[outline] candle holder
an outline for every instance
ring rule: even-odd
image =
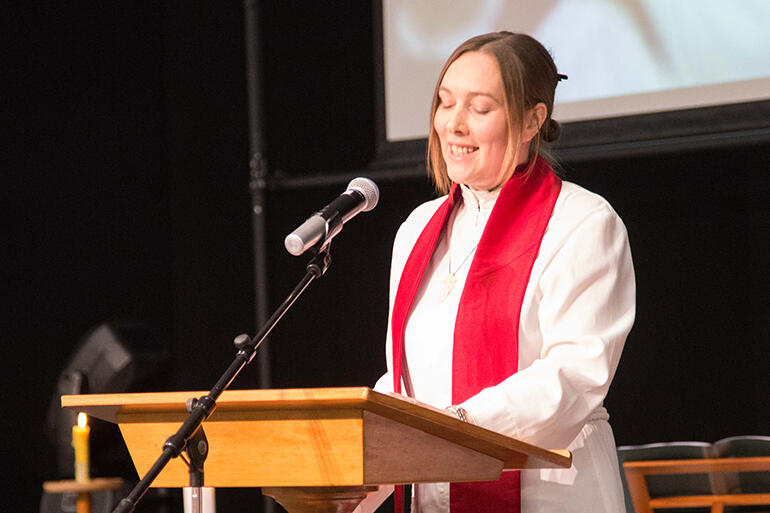
[[[48,481],[43,483],[43,488],[45,492],[52,494],[62,494],[73,493],[77,495],[76,504],[76,513],[91,513],[91,493],[93,492],[120,488],[124,482],[122,478],[94,478],[84,482],[73,480]]]

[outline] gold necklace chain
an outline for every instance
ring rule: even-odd
[[[467,262],[469,258],[475,251],[479,243],[477,242],[470,251],[465,257],[456,270],[452,273],[451,266],[451,251],[448,252],[448,267],[450,275],[455,275],[463,266]]]

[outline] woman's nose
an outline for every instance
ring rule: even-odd
[[[461,109],[455,109],[451,113],[446,126],[448,132],[453,133],[465,133],[467,130],[467,126],[463,117]]]

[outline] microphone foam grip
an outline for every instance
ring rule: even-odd
[[[321,216],[314,215],[307,220],[295,230],[286,237],[284,243],[286,248],[289,253],[295,256],[299,256],[308,248],[314,245],[326,231],[326,223]]]

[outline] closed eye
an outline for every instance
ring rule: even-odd
[[[482,115],[487,114],[496,108],[487,101],[482,101],[482,99],[478,99],[477,101],[473,101],[470,105],[471,110],[476,113]]]

